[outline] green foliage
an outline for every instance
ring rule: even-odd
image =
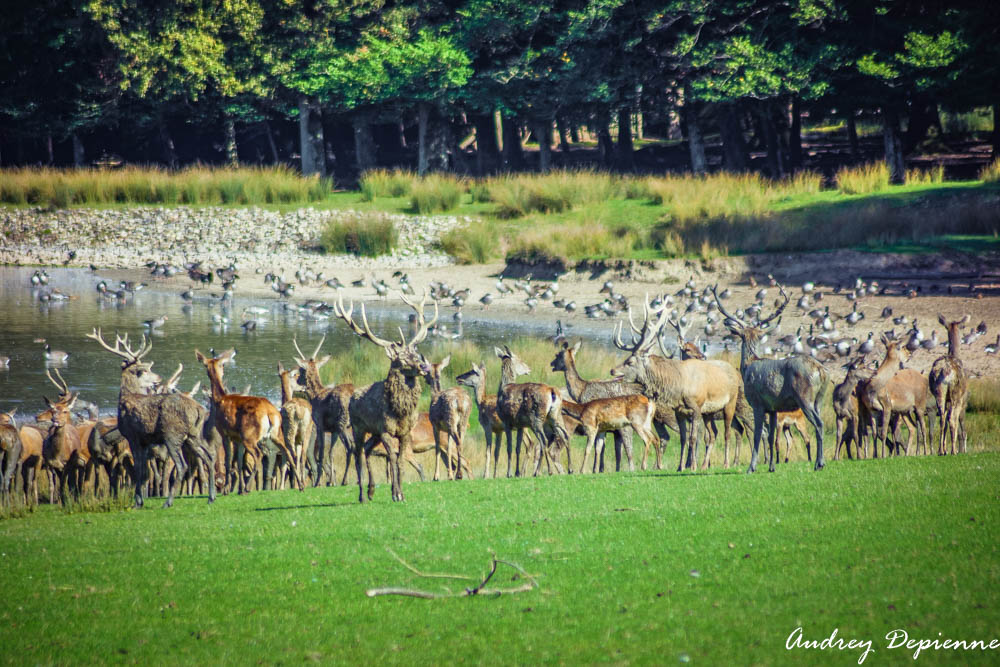
[[[351,254],[372,257],[388,254],[398,245],[398,232],[391,218],[382,214],[356,214],[343,216],[331,221],[322,232],[320,242],[326,253],[334,254]]]

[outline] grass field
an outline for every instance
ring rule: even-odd
[[[817,474],[804,463],[780,466],[777,474],[632,474],[406,485],[407,502],[393,505],[383,484],[371,505],[358,506],[353,488],[329,488],[222,497],[210,508],[202,498],[180,499],[174,508],[73,516],[45,506],[26,519],[0,522],[0,554],[6,603],[0,613],[0,658],[7,664],[137,663],[141,664],[454,663],[549,663],[856,664],[863,650],[787,652],[785,640],[800,625],[807,639],[824,639],[836,628],[841,638],[873,639],[870,665],[910,663],[912,651],[886,649],[885,633],[901,627],[913,638],[993,639],[1000,624],[1000,556],[998,550],[1000,453],[833,463]],[[371,587],[400,586],[439,591],[463,589],[465,582],[416,577],[388,553],[388,548],[423,572],[483,576],[493,553],[520,565],[539,582],[537,590],[496,598],[424,599],[365,596]],[[997,660],[996,652],[926,651],[920,663],[988,664]],[[502,566],[491,585],[514,588],[525,580]]]

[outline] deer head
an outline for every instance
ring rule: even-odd
[[[353,318],[353,301],[345,310],[342,291],[338,296],[338,301],[334,303],[334,311],[337,317],[343,320],[357,336],[383,348],[392,366],[408,377],[420,376],[422,364],[426,362],[417,349],[417,345],[425,339],[431,326],[435,324],[438,318],[438,306],[436,301],[434,317],[430,322],[425,321],[424,308],[428,298],[426,291],[419,304],[415,304],[402,293],[400,298],[415,311],[417,332],[408,342],[400,327],[399,332],[399,343],[377,337],[372,331],[367,321],[365,306],[361,304],[361,326]]]
[[[658,343],[663,354],[668,357],[660,339],[660,333],[668,315],[666,307],[661,308],[655,318],[651,319],[651,310],[647,293],[643,301],[643,309],[644,319],[641,327],[636,326],[632,316],[631,307],[628,311],[628,319],[632,332],[632,340],[630,345],[622,341],[621,332],[624,324],[620,320],[614,331],[613,343],[620,349],[628,353],[628,357],[622,364],[611,369],[611,375],[615,377],[621,377],[627,382],[635,382],[645,374],[645,370],[653,344]]]
[[[520,375],[525,375],[531,372],[530,367],[512,352],[506,344],[503,348],[495,347],[495,354],[501,361],[502,371],[512,373],[510,380]]]
[[[767,329],[771,327],[771,322],[780,322],[781,315],[791,298],[782,285],[777,285],[782,297],[775,311],[769,317],[762,319],[758,318],[756,323],[752,324],[729,313],[724,307],[717,293],[717,285],[710,288],[720,311],[725,317],[724,323],[731,333],[740,338],[743,343],[744,350],[748,353],[750,358],[759,357],[758,350],[760,344],[766,336]]]
[[[565,341],[561,343],[561,348],[557,353],[555,357],[550,364],[551,370],[556,372],[565,371],[575,366],[575,356],[580,348],[582,341],[577,341],[577,343],[571,347]]]
[[[437,393],[441,392],[441,372],[450,364],[450,354],[437,363],[432,363],[424,359],[421,368],[422,373],[433,392]]]
[[[93,328],[92,333],[85,336],[96,341],[105,349],[121,358],[122,380],[122,389],[128,393],[149,393],[162,383],[162,378],[151,370],[153,363],[141,361],[152,350],[152,342],[147,340],[144,334],[138,350],[133,350],[128,342],[128,333],[123,336],[116,333],[115,344],[113,348],[105,341],[99,328]]]

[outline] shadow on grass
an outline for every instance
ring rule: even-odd
[[[362,503],[355,502],[351,503],[329,503],[307,504],[302,504],[287,506],[254,508],[252,511],[257,512],[262,512],[279,511],[299,509],[329,508],[342,507],[347,507],[360,506]]]

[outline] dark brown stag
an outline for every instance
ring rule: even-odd
[[[752,325],[726,311],[716,292],[717,286],[711,288],[720,312],[726,316],[725,324],[730,331],[741,339],[741,369],[746,397],[753,412],[754,428],[754,444],[748,473],[756,471],[760,440],[763,434],[765,415],[769,421],[769,445],[770,457],[769,470],[774,472],[776,459],[777,412],[800,409],[815,430],[817,443],[814,470],[821,470],[825,465],[823,446],[823,424],[820,412],[821,404],[829,385],[828,373],[818,361],[808,356],[794,356],[782,359],[764,359],[759,356],[759,345],[769,324],[779,318],[790,299],[784,288],[778,285],[784,300],[772,315]]]

